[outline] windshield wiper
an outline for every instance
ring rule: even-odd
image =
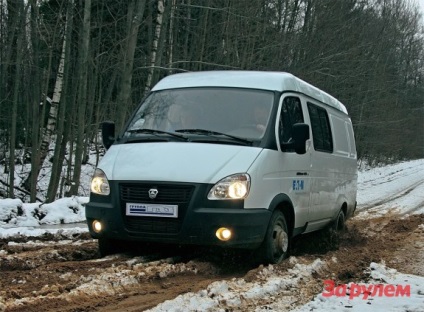
[[[175,132],[187,133],[200,134],[212,136],[224,136],[243,143],[246,144],[251,144],[254,142],[253,141],[242,138],[235,136],[219,132],[210,130],[202,129],[177,129],[179,130],[175,130]]]
[[[166,134],[177,138],[184,141],[188,141],[188,138],[183,135],[161,130],[151,129],[146,128],[144,129],[133,129],[127,130],[127,132],[132,133],[141,133],[152,134],[157,136],[157,134]]]

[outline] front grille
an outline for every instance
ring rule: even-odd
[[[142,233],[160,233],[177,234],[180,230],[194,189],[194,185],[172,185],[138,183],[126,183],[120,185],[120,199],[124,223],[127,230],[133,234]],[[126,203],[136,203],[169,204],[178,205],[178,218],[151,217],[139,216],[126,216]],[[149,190],[153,188],[158,190],[157,196],[153,199],[149,197]]]
[[[176,204],[188,203],[191,197],[193,189],[193,186],[179,185],[153,185],[133,184],[121,184],[120,190],[121,200],[125,202],[144,203]],[[158,191],[156,198],[152,199],[149,196],[149,190],[153,188],[157,189]]]

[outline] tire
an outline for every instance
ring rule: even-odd
[[[258,250],[259,256],[265,264],[277,264],[279,263],[288,256],[290,239],[286,220],[284,215],[280,210],[275,211],[271,217],[265,237],[263,242],[261,246]]]
[[[337,217],[334,222],[333,225],[332,229],[337,232],[343,232],[345,229],[345,219],[346,221],[345,215],[342,209],[341,208],[337,216]]]
[[[122,246],[120,242],[116,240],[104,238],[99,238],[98,241],[98,248],[100,255],[100,257],[104,257],[110,255],[120,252]]]

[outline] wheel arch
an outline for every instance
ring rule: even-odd
[[[348,218],[349,217],[348,212],[348,201],[345,195],[339,195],[339,197],[337,199],[336,206],[334,207],[338,209],[335,209],[335,213],[333,217],[334,221],[336,219],[338,215],[340,210],[342,210],[346,218]]]
[[[287,225],[289,233],[289,237],[292,237],[295,223],[295,217],[293,204],[291,200],[287,194],[285,194],[281,193],[281,194],[276,195],[271,202],[269,206],[269,211],[273,212],[277,210],[281,211],[283,213],[286,220]]]

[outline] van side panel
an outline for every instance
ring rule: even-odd
[[[330,115],[330,123],[335,131],[333,132],[334,146],[334,150],[333,154],[340,163],[342,169],[340,172],[340,182],[338,180],[336,192],[338,195],[335,208],[336,214],[345,201],[347,205],[348,218],[355,207],[356,199],[356,193],[357,189],[356,185],[357,177],[357,158],[356,149],[351,120],[347,116],[341,115],[339,112],[331,110]]]
[[[346,203],[348,208],[348,217],[355,206],[356,196],[357,165],[356,160],[356,152],[353,137],[350,136],[349,131],[350,119],[345,115],[336,110],[314,102],[313,104],[319,106],[327,111],[331,132],[333,151],[322,151],[318,150],[313,146],[314,150],[311,155],[311,175],[312,185],[310,222],[306,232],[309,232],[320,228],[336,217],[343,204]]]

